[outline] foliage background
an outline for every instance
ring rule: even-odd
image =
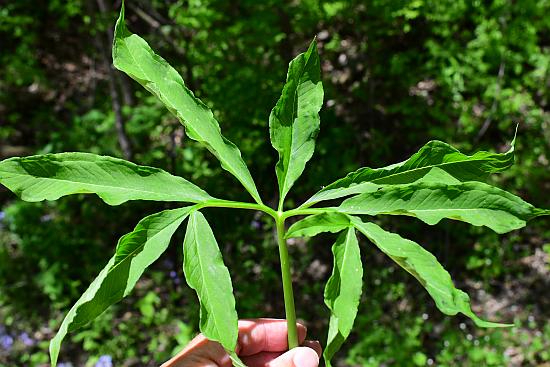
[[[277,194],[274,166],[277,157],[268,140],[267,119],[282,89],[288,61],[317,35],[326,94],[316,154],[290,197],[298,204],[324,185],[361,166],[377,167],[403,160],[430,139],[444,140],[467,152],[486,150],[505,151],[518,122],[517,166],[492,180],[539,207],[550,207],[550,113],[550,0],[396,0],[340,1],[328,0],[260,1],[180,0],[128,0],[128,24],[181,72],[189,87],[215,111],[225,135],[238,144],[265,200],[274,203]],[[215,196],[248,200],[239,186],[206,151],[185,137],[182,126],[148,93],[110,66],[110,41],[119,1],[52,0],[45,2],[8,0],[0,5],[0,157],[64,151],[83,151],[128,158],[139,164],[158,166],[194,181]],[[392,218],[390,226],[432,251],[452,274],[457,285],[469,291],[477,312],[489,318],[517,324],[511,330],[479,330],[463,317],[448,318],[439,313],[421,286],[365,243],[363,247],[365,264],[364,296],[351,340],[339,355],[340,366],[476,366],[550,366],[550,345],[550,228],[543,218],[526,228],[504,236],[455,222],[432,227],[410,220]],[[55,202],[23,203],[2,188],[0,192],[0,366],[48,366],[47,345],[64,314],[111,255],[118,237],[131,230],[140,218],[164,208],[160,203],[131,203],[111,208],[95,197],[69,197]],[[132,295],[66,341],[61,359],[65,366],[156,366],[185,344],[196,332],[199,306],[181,276],[181,230],[169,251],[147,272]],[[207,211],[232,275],[240,317],[284,316],[278,269],[272,223],[251,212]],[[298,312],[313,338],[324,340],[327,314],[322,302],[322,287],[331,270],[331,235],[307,242],[297,240],[291,244]]]

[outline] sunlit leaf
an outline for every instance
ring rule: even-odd
[[[120,238],[117,246],[116,253],[68,313],[56,335],[50,342],[50,352],[52,367],[56,365],[61,343],[67,333],[75,330],[93,320],[110,306],[129,294],[146,268],[159,258],[168,246],[172,236],[181,223],[188,215],[191,208],[187,207],[160,212],[146,217],[139,222],[133,231]]]
[[[179,73],[161,57],[154,52],[144,39],[130,32],[125,25],[123,6],[118,20],[115,27],[114,41],[112,53],[114,66],[125,73],[138,82],[161,101],[178,119],[185,127],[185,131],[190,138],[201,143],[219,159],[223,168],[235,176],[250,193],[257,202],[261,201],[254,182],[238,148],[232,143],[222,136],[220,127],[211,110],[188,89]]]
[[[206,192],[181,177],[174,176],[160,169],[137,165],[127,161],[115,158],[86,153],[60,153],[23,157],[11,158],[0,162],[0,182],[24,200],[29,201],[55,200],[66,195],[86,193],[96,194],[110,205],[118,205],[129,200],[179,201],[186,202],[203,202],[212,198]]]
[[[273,146],[279,153],[279,160],[276,166],[276,173],[278,180],[281,203],[295,181],[299,178],[313,154],[315,146],[315,139],[319,131],[320,122],[318,113],[323,105],[323,88],[320,76],[320,64],[315,39],[306,52],[299,55],[290,62],[286,81],[280,98],[271,112],[269,121],[271,142]]]
[[[432,254],[413,241],[405,239],[398,235],[384,230],[374,223],[364,223],[358,218],[353,217],[351,220],[353,225],[383,252],[404,269],[416,278],[428,292],[435,302],[440,311],[448,315],[464,314],[473,320],[478,327],[504,327],[512,325],[485,321],[476,316],[471,309],[469,297],[466,293],[455,287],[448,272],[442,266]]]
[[[362,290],[362,279],[363,273],[360,252],[354,228],[348,228],[348,230],[342,233],[337,239],[332,249],[334,259],[333,272],[326,285],[324,295],[325,302],[331,311],[327,341],[323,354],[325,361],[327,367],[331,366],[330,361],[334,355],[340,348],[349,335],[351,331],[357,312]]]
[[[524,227],[527,221],[540,215],[549,215],[550,211],[536,208],[518,197],[505,191],[480,182],[468,182],[452,185],[429,183],[422,183],[406,185],[385,186],[374,192],[361,194],[345,200],[336,210],[350,214],[378,215],[383,214],[413,216],[431,225],[437,224],[442,218],[447,218],[466,222],[476,226],[486,226],[498,233],[503,233]]]
[[[355,194],[374,191],[382,185],[410,184],[424,178],[434,168],[438,168],[448,174],[444,175],[440,172],[424,181],[449,184],[457,180],[461,182],[470,181],[480,181],[486,179],[489,174],[502,172],[514,164],[514,150],[515,136],[507,153],[495,153],[480,151],[470,156],[463,154],[448,144],[440,141],[430,141],[417,152],[405,161],[382,168],[373,169],[366,167],[355,171],[327,186],[310,198],[304,205],[309,206],[321,201],[335,199]]]
[[[235,302],[231,280],[229,272],[224,263],[215,237],[207,221],[200,212],[195,211],[190,216],[184,241],[183,249],[184,255],[184,271],[187,282],[197,293],[200,303],[200,330],[210,340],[217,341],[228,351],[233,352],[236,346],[238,333],[238,318],[235,309]]]

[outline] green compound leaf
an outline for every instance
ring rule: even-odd
[[[0,162],[0,183],[12,191],[25,201],[55,200],[66,195],[86,193],[95,193],[109,205],[118,205],[129,200],[147,200],[166,201],[203,202],[212,198],[206,192],[181,177],[174,176],[160,169],[137,165],[127,161],[115,158],[86,153],[59,153],[8,159]]]
[[[550,214],[548,210],[538,209],[516,196],[505,191],[480,182],[468,182],[454,185],[419,183],[407,185],[385,186],[374,192],[357,195],[344,201],[336,210],[349,214],[377,215],[381,214],[413,216],[431,225],[437,224],[441,219],[445,218],[462,221],[478,226],[486,226],[498,233],[504,233],[524,227],[527,221],[538,216]]]
[[[404,269],[416,278],[428,292],[435,302],[439,310],[447,315],[455,315],[460,312],[473,320],[478,327],[503,327],[514,326],[510,324],[503,324],[485,321],[476,316],[471,309],[469,297],[466,293],[455,287],[448,272],[442,266],[432,254],[413,241],[405,239],[396,234],[388,232],[373,223],[363,223],[359,218],[351,217],[352,224],[383,252]]]
[[[195,210],[190,216],[184,241],[183,249],[184,255],[184,263],[183,268],[188,285],[197,292],[200,303],[200,330],[208,339],[219,342],[228,352],[233,352],[236,346],[238,333],[238,317],[235,308],[235,302],[230,274],[224,263],[217,243],[211,228],[203,215]]]
[[[313,154],[315,146],[315,140],[320,128],[320,121],[318,113],[322,106],[324,93],[320,73],[320,63],[315,39],[306,52],[299,55],[290,62],[286,81],[280,98],[271,112],[269,120],[271,144],[279,152],[279,160],[276,166],[276,174],[278,179],[280,198],[280,202],[282,202],[295,181],[299,178]]]
[[[189,214],[191,207],[163,211],[146,217],[139,222],[133,231],[120,238],[115,254],[93,282],[67,314],[59,330],[50,343],[50,354],[53,367],[56,366],[61,343],[68,332],[73,331],[94,319],[110,306],[129,294],[144,271],[148,266],[158,259],[168,246],[172,236],[181,223]]]
[[[114,41],[112,53],[114,66],[125,73],[138,82],[146,89],[158,98],[178,119],[185,127],[187,135],[192,139],[201,143],[218,158],[223,168],[235,176],[243,185],[257,202],[262,203],[254,182],[238,148],[232,143],[222,136],[220,127],[211,110],[190,91],[177,71],[151,49],[147,42],[137,35],[131,33],[126,27],[124,19],[124,5],[115,27]]]
[[[510,150],[503,154],[480,151],[470,156],[464,154],[446,143],[439,141],[430,141],[417,152],[405,161],[382,168],[373,169],[366,167],[355,171],[327,186],[310,198],[303,206],[310,206],[320,201],[336,199],[359,193],[374,191],[382,185],[410,184],[423,178],[434,168],[438,168],[447,174],[434,176],[423,181],[453,184],[453,178],[461,182],[468,181],[481,181],[487,178],[488,174],[502,172],[514,164],[514,151],[515,137],[513,138]]]
[[[309,216],[295,223],[289,228],[285,237],[287,238],[302,237],[313,237],[322,232],[329,232],[336,233],[342,231],[350,226],[350,217],[342,213],[332,212],[325,213]]]
[[[362,291],[362,281],[363,271],[362,267],[359,247],[354,228],[348,228],[348,230],[342,233],[338,238],[333,246],[332,250],[334,257],[334,265],[332,274],[326,285],[324,295],[325,303],[331,311],[328,334],[327,343],[323,353],[325,361],[327,367],[331,367],[330,361],[335,354],[340,348],[349,335],[352,328],[357,313]]]

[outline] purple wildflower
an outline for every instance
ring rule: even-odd
[[[162,263],[163,267],[167,269],[173,269],[175,264],[174,263],[171,259],[164,259]]]
[[[57,365],[59,367],[73,367],[73,364],[70,362],[62,362]]]
[[[12,348],[14,341],[13,337],[12,337],[9,335],[3,335],[1,336],[0,337],[0,345],[2,348],[3,349],[8,351]]]
[[[109,355],[102,355],[97,362],[94,367],[113,367],[112,361],[112,357]]]
[[[172,270],[170,273],[170,277],[174,283],[175,285],[179,285],[181,283],[181,279],[178,277],[178,273],[176,271]]]
[[[5,213],[4,211],[0,211],[0,221],[3,221],[5,218]]]
[[[180,280],[176,271],[170,271],[169,275],[170,277],[173,281],[175,285],[179,285],[181,281]]]
[[[19,339],[25,346],[32,346],[36,343],[35,342],[26,332],[22,332],[24,333],[20,334]]]

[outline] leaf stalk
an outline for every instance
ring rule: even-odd
[[[278,215],[275,217],[277,232],[277,239],[278,243],[281,267],[281,271],[283,286],[283,291],[287,324],[288,338],[288,348],[291,349],[299,346],[296,322],[295,306],[293,292],[290,265],[288,250],[285,238],[285,228],[284,224],[285,220],[284,216],[282,212],[277,212]]]
[[[291,273],[290,262],[287,244],[285,238],[285,220],[293,216],[318,214],[334,210],[330,208],[295,209],[284,212],[280,203],[279,210],[275,210],[263,204],[249,203],[217,199],[213,199],[196,205],[197,210],[206,207],[212,207],[242,209],[257,210],[265,213],[274,218],[276,224],[277,238],[280,259],[282,283],[288,334],[288,348],[291,349],[299,345],[296,321],[296,315]]]

